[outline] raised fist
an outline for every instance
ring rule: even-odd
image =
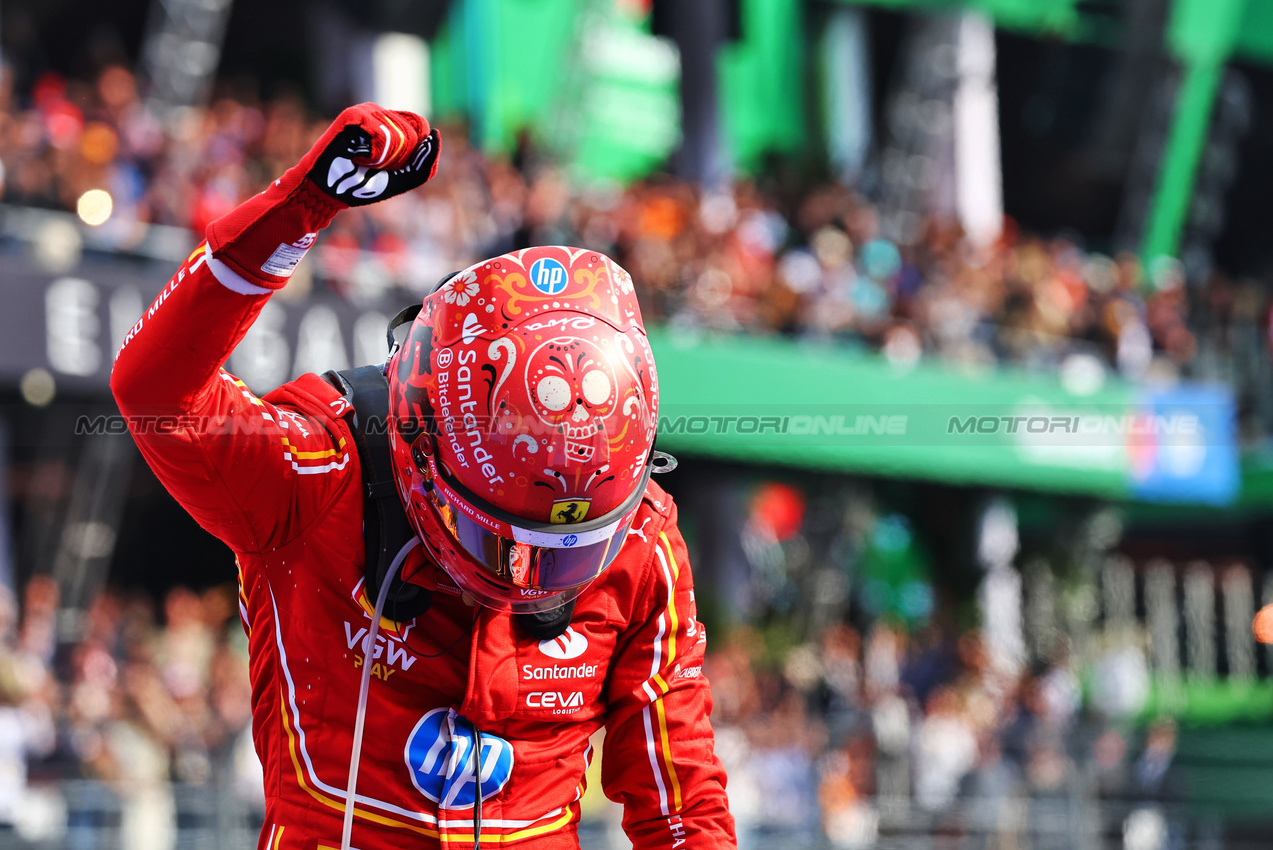
[[[430,129],[426,120],[412,113],[385,110],[372,104],[360,104],[343,111],[324,136],[311,152],[318,154],[307,176],[326,193],[338,201],[351,206],[365,205],[403,193],[421,185],[434,175],[439,151],[439,133]]]
[[[374,203],[418,187],[435,175],[440,147],[439,133],[422,117],[409,112],[387,110],[375,104],[365,103],[344,109],[302,160],[266,189],[208,226],[206,234],[214,259],[250,283],[272,289],[284,285],[319,234],[343,208]]]

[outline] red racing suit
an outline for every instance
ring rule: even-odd
[[[480,838],[483,846],[578,847],[575,831],[594,731],[606,727],[602,781],[607,796],[624,804],[624,828],[637,848],[714,848],[735,846],[722,766],[713,753],[710,687],[701,674],[706,635],[697,619],[691,573],[671,498],[652,483],[619,556],[579,600],[569,629],[557,640],[540,642],[524,634],[509,615],[470,604],[437,568],[409,561],[402,572],[435,589],[432,608],[408,624],[384,621],[374,647],[366,646],[372,608],[364,592],[363,489],[345,401],[329,383],[310,373],[260,398],[221,367],[263,307],[271,291],[226,272],[201,244],[129,333],[113,368],[112,389],[145,458],[164,485],[203,527],[227,543],[237,555],[240,614],[249,638],[255,748],[265,768],[266,818],[259,850],[316,850],[339,847],[361,665],[369,649],[373,667],[352,845],[362,850],[474,845],[476,793],[482,795]],[[474,769],[475,730],[480,730],[481,777]]]

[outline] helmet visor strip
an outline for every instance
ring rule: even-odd
[[[527,524],[485,502],[440,470],[434,457],[428,457],[428,470],[433,486],[427,491],[423,483],[418,486],[422,495],[459,546],[493,578],[514,588],[559,591],[586,584],[608,567],[620,550],[649,480],[653,465],[647,463],[637,487],[622,505],[602,516],[584,523],[572,524]]]

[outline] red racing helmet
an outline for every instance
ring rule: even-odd
[[[390,397],[389,439],[398,488],[409,519],[431,557],[469,596],[492,608],[519,613],[541,612],[568,604],[614,560],[637,510],[652,471],[671,460],[653,450],[658,409],[657,376],[629,273],[597,251],[555,246],[530,248],[481,262],[449,277],[427,296],[402,345],[393,350],[388,366]]]

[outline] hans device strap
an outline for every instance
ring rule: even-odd
[[[354,411],[351,430],[358,454],[363,478],[366,595],[370,599],[375,599],[395,556],[414,534],[401,502],[394,477],[388,440],[389,387],[379,366],[364,366],[348,370],[327,372],[323,376],[343,395]],[[393,578],[385,608],[385,615],[397,622],[405,622],[427,612],[432,600],[432,593],[423,587],[403,581],[399,575]],[[570,623],[576,603],[573,599],[568,605],[543,612],[514,615],[524,632],[532,638],[551,640],[563,634]]]
[[[378,366],[364,366],[339,372],[329,371],[323,376],[341,392],[354,411],[351,430],[358,453],[363,482],[366,595],[369,600],[376,599],[385,575],[398,551],[415,535],[402,507],[393,472],[388,440],[388,382]],[[428,610],[433,596],[426,588],[403,581],[400,573],[393,579],[385,610],[386,616],[397,622],[407,622]]]

